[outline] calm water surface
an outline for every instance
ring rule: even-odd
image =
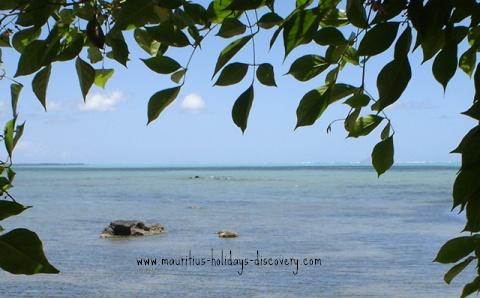
[[[61,271],[60,275],[15,276],[0,272],[0,297],[240,297],[458,297],[461,284],[473,277],[467,271],[449,286],[443,283],[442,276],[449,267],[432,263],[438,248],[463,228],[463,217],[451,212],[451,186],[456,172],[455,168],[427,167],[405,167],[394,169],[378,180],[370,167],[166,169],[63,167],[20,167],[18,173],[14,195],[20,202],[35,206],[20,216],[1,223],[7,230],[17,227],[31,228],[37,232],[43,241],[48,258]],[[322,266],[299,266],[298,275],[293,275],[293,266],[245,266],[241,277],[237,272],[240,266],[137,266],[137,258],[179,258],[191,251],[194,257],[210,257],[213,248],[215,257],[219,257],[220,250],[232,251],[234,258],[255,259],[257,250],[263,257],[304,258],[321,258]],[[139,219],[149,223],[162,223],[168,232],[163,235],[125,240],[99,239],[99,233],[113,219]],[[219,239],[214,233],[221,229],[233,229],[241,235],[235,239]],[[197,174],[200,179],[189,179]]]

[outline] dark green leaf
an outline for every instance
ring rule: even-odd
[[[223,66],[240,51],[245,44],[249,42],[252,37],[252,35],[248,35],[248,36],[243,37],[236,40],[231,43],[226,47],[223,49],[218,58],[216,63],[215,70],[213,76],[217,74],[219,70],[223,68]]]
[[[297,123],[295,129],[299,127],[313,125],[326,109],[330,103],[329,98],[326,94],[325,90],[318,89],[314,89],[305,94],[301,100],[296,112],[297,116]]]
[[[265,29],[269,29],[275,26],[280,24],[283,20],[279,15],[273,12],[268,12],[261,17],[258,22],[258,26]]]
[[[19,60],[17,70],[15,77],[20,76],[32,74],[41,68],[44,60],[44,56],[46,51],[46,41],[34,40],[25,48]]]
[[[411,78],[411,70],[409,62],[407,58],[403,59],[396,59],[387,64],[380,72],[377,78],[377,85],[379,96],[379,100],[371,107],[377,111],[382,111],[386,107],[392,104],[398,100],[406,88]]]
[[[74,31],[69,33],[67,37],[61,45],[56,60],[61,61],[66,61],[71,60],[80,54],[83,48],[84,42],[84,35],[78,31]]]
[[[150,27],[146,28],[151,37],[161,43],[169,46],[178,47],[185,47],[190,45],[190,42],[188,38],[179,27],[169,22],[164,22],[159,25],[154,27]]]
[[[367,135],[372,131],[380,124],[383,119],[383,118],[377,115],[366,115],[368,116],[361,117],[357,119],[355,123],[349,131],[348,137],[352,137],[356,138],[358,137]]]
[[[253,103],[254,95],[254,89],[252,84],[248,89],[239,96],[234,105],[232,111],[232,118],[237,127],[239,127],[242,131],[243,134],[247,127],[248,120],[250,111]]]
[[[24,206],[15,202],[3,200],[0,200],[0,220],[3,220],[9,217],[18,215],[19,214],[31,207],[32,206]]]
[[[462,298],[466,297],[480,290],[480,276],[477,276],[473,281],[465,285],[465,286],[463,289],[461,297]]]
[[[12,45],[18,52],[22,53],[26,46],[39,37],[41,32],[41,29],[36,27],[31,27],[33,28],[30,28],[19,31],[13,35],[12,40]]]
[[[146,65],[148,67],[152,70],[158,73],[163,74],[169,74],[174,72],[180,68],[181,66],[178,62],[171,58],[166,56],[158,56],[147,59],[141,59]]]
[[[94,84],[98,86],[98,87],[105,88],[105,86],[108,80],[112,77],[114,73],[114,69],[99,69],[95,70],[95,77]]]
[[[444,281],[448,284],[460,273],[476,258],[472,256],[470,256],[463,261],[458,264],[457,264],[450,269],[444,276]]]
[[[25,122],[20,125],[17,125],[13,142],[13,147],[15,147],[23,134],[24,130]],[[9,169],[9,176],[10,174],[10,167]]]
[[[368,95],[362,93],[360,94],[356,94],[351,97],[344,102],[346,104],[353,108],[361,108],[368,105],[371,99],[370,98]]]
[[[462,113],[463,114],[473,118],[473,119],[480,120],[480,102],[478,101],[476,101],[468,110]]]
[[[84,100],[85,100],[88,93],[95,80],[95,71],[93,67],[84,61],[80,58],[77,58],[75,64],[80,86]]]
[[[411,28],[408,26],[400,36],[396,43],[395,47],[395,51],[394,55],[395,59],[402,59],[407,57],[410,50],[412,41],[412,37]]]
[[[367,32],[360,43],[358,50],[358,55],[363,56],[371,56],[379,54],[388,49],[392,44],[396,37],[399,25],[399,22],[385,22],[377,25]]]
[[[390,121],[384,128],[381,133],[381,139],[383,140],[387,139],[390,135],[391,126]]]
[[[362,0],[347,0],[347,7],[346,11],[348,19],[350,23],[357,27],[362,28],[367,28],[368,24],[366,12],[364,7],[363,6],[364,1]]]
[[[101,52],[97,47],[93,46],[88,48],[88,58],[92,64],[94,64],[103,60],[103,56]]]
[[[179,91],[180,91],[181,87],[175,87],[163,90],[156,93],[150,98],[148,105],[148,121],[147,125],[156,119],[164,109],[174,101],[178,95]]]
[[[470,236],[461,236],[463,237],[458,237],[450,240],[445,243],[440,249],[434,261],[445,264],[450,263],[455,263],[467,256],[474,251],[475,247],[478,242],[477,238]]]
[[[442,49],[435,59],[432,68],[432,72],[436,80],[443,86],[444,90],[446,89],[448,83],[455,73],[457,68],[457,45],[451,43]]]
[[[288,73],[300,81],[307,81],[315,77],[325,70],[330,66],[330,63],[326,61],[323,57],[316,55],[305,55],[295,60],[292,64]]]
[[[222,86],[226,86],[235,84],[239,82],[244,78],[247,73],[249,66],[248,64],[235,62],[228,65],[222,70],[217,81],[214,85]]]
[[[237,19],[233,18],[227,18],[222,22],[222,26],[221,26],[217,35],[218,36],[225,38],[229,38],[238,35],[243,34],[246,30],[246,26],[241,22]]]
[[[393,136],[391,136],[379,142],[374,148],[372,152],[372,163],[378,175],[379,176],[386,172],[393,165],[394,161],[394,151]]]
[[[315,42],[321,45],[335,45],[346,44],[347,42],[342,33],[337,29],[333,27],[325,27],[316,32],[313,38]]]
[[[263,85],[270,86],[277,86],[275,80],[274,69],[272,65],[268,63],[263,63],[258,66],[256,73],[256,75],[258,79]]]
[[[15,229],[8,233],[0,236],[0,251],[3,251],[0,255],[0,267],[4,270],[13,274],[26,274],[28,275],[40,273],[59,273],[59,271],[49,263],[44,254],[42,242],[35,233],[26,229]]]
[[[108,53],[107,54],[108,57],[115,60],[121,64],[125,66],[126,66],[128,60],[129,53],[128,46],[125,41],[123,36],[120,32],[116,34],[111,34],[107,35],[106,42],[112,49],[112,51]]]
[[[32,81],[32,88],[34,93],[46,111],[47,108],[46,103],[46,95],[51,71],[51,67],[49,64],[48,66],[44,68],[37,73]]]

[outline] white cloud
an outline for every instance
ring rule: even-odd
[[[200,111],[205,108],[205,103],[201,96],[193,93],[186,96],[181,103],[181,108],[185,110],[197,112]]]
[[[53,101],[49,100],[48,102],[47,100],[47,110],[49,111],[53,111],[62,109],[63,106],[61,102],[55,101]]]
[[[79,109],[83,111],[107,111],[114,110],[117,104],[124,99],[123,94],[119,91],[115,91],[108,93],[99,93],[89,94],[86,99],[85,103],[79,105]]]

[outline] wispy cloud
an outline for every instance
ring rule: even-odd
[[[94,93],[88,95],[84,104],[79,104],[79,109],[83,111],[107,111],[114,110],[117,104],[124,99],[123,93],[119,91],[114,91],[107,93]]]
[[[205,103],[201,96],[197,94],[193,93],[186,96],[181,103],[181,108],[184,110],[192,111],[194,112],[198,112],[204,109],[205,107]]]
[[[61,102],[49,100],[48,102],[47,100],[47,110],[50,111],[61,110],[63,108],[63,104]]]

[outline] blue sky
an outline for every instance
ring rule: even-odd
[[[48,93],[49,111],[45,113],[31,91],[31,76],[18,78],[25,85],[19,104],[20,117],[28,122],[24,136],[15,153],[15,162],[76,162],[98,164],[150,164],[161,165],[184,164],[239,164],[363,162],[368,161],[374,144],[379,141],[380,127],[369,136],[358,139],[347,139],[341,122],[334,125],[331,133],[327,134],[326,129],[331,120],[347,116],[348,108],[340,103],[334,105],[311,127],[300,128],[294,132],[297,104],[306,92],[323,84],[325,73],[306,83],[297,82],[293,77],[283,75],[295,59],[305,54],[324,54],[325,49],[312,44],[292,52],[283,64],[283,49],[281,38],[270,52],[266,46],[274,30],[268,30],[257,37],[257,62],[269,62],[275,65],[278,88],[265,87],[257,83],[255,87],[255,99],[245,136],[234,124],[231,118],[231,109],[235,100],[249,85],[251,72],[242,83],[232,87],[212,87],[211,77],[218,53],[231,41],[212,36],[207,39],[202,49],[195,56],[185,84],[177,101],[161,114],[158,120],[146,126],[147,99],[156,91],[175,86],[167,76],[158,75],[147,69],[139,59],[148,57],[131,39],[131,32],[125,33],[131,45],[131,54],[128,69],[113,61],[106,61],[105,68],[115,68],[115,74],[104,89],[93,87],[84,105],[73,63],[54,63]],[[395,128],[395,161],[400,162],[458,162],[458,156],[449,153],[475,123],[459,113],[467,109],[472,102],[473,85],[468,76],[459,70],[449,85],[446,94],[431,74],[431,61],[420,66],[420,48],[411,57],[413,77],[407,90],[398,102],[386,110]],[[386,52],[381,57],[372,59],[367,66],[366,86],[370,93],[376,95],[376,76],[383,65],[392,59],[392,52]],[[0,81],[0,117],[5,121],[9,115],[9,81]],[[360,72],[349,66],[338,81],[356,85],[360,85]],[[18,55],[4,48],[4,59],[7,72],[11,75],[15,72]],[[249,44],[233,61],[251,62],[251,48]],[[166,53],[185,63],[189,52],[181,50]],[[82,53],[82,58],[86,59],[86,53]]]

